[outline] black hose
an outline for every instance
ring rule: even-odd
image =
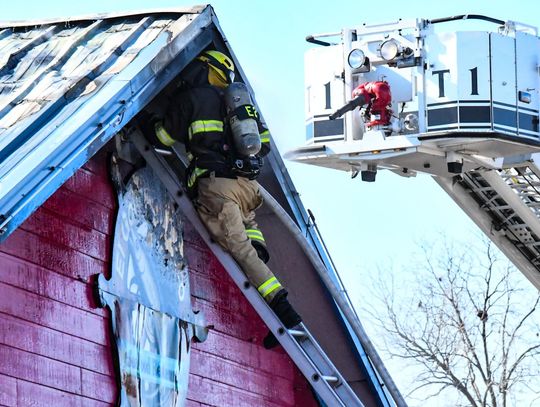
[[[464,14],[462,15],[458,15],[449,17],[427,20],[427,22],[433,24],[451,21],[471,19],[483,20],[486,21],[501,25],[505,25],[505,21],[486,16],[474,14]]]
[[[347,112],[352,110],[359,106],[364,105],[366,102],[365,98],[363,95],[359,95],[359,96],[351,100],[343,106],[330,115],[329,118],[331,120],[335,120],[335,119],[340,117]]]

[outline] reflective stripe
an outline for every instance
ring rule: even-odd
[[[163,126],[163,122],[156,122],[154,126],[156,136],[163,145],[168,146],[172,146],[175,142],[175,141],[166,130]]]
[[[206,169],[195,167],[193,171],[190,175],[188,181],[188,188],[192,188],[196,181],[198,177],[208,172],[208,169]]]
[[[265,242],[265,240],[261,231],[257,229],[246,229],[246,233],[249,239],[258,240],[262,242]]]
[[[276,277],[272,277],[258,287],[258,290],[264,299],[265,298],[274,291],[282,287]]]
[[[188,132],[190,140],[193,135],[198,133],[207,132],[223,132],[223,121],[215,120],[199,120],[192,122],[190,126]]]
[[[265,130],[260,134],[260,138],[262,143],[268,143],[270,140],[270,134],[269,130]]]

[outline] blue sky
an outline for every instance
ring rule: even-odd
[[[514,20],[540,27],[540,6],[535,0],[493,1],[395,1],[377,2],[345,0],[336,1],[304,0],[295,1],[217,0],[212,2],[221,25],[254,90],[257,101],[282,154],[288,150],[304,143],[304,52],[311,46],[303,39],[309,34],[337,31],[367,22],[387,22],[402,18],[433,18],[461,14],[483,14],[504,20]],[[328,246],[354,300],[359,305],[369,298],[366,282],[377,267],[392,263],[405,266],[400,271],[407,273],[407,265],[419,242],[439,239],[441,234],[458,241],[472,241],[478,234],[474,225],[442,190],[427,175],[407,180],[390,173],[379,172],[376,183],[362,183],[359,177],[353,180],[346,173],[290,163],[288,167],[305,206],[313,211]],[[41,1],[29,0],[17,2],[3,2],[0,19],[5,20],[28,20],[150,8],[192,6],[194,2],[163,0],[95,0],[83,2],[58,0]],[[466,22],[465,29],[476,29],[477,22]]]

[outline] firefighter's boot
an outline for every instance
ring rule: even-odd
[[[283,289],[280,290],[269,304],[272,309],[286,328],[290,329],[296,326],[302,322],[300,315],[295,310],[287,299],[287,291]],[[280,343],[278,341],[272,332],[269,332],[263,341],[263,344],[266,349],[272,349]]]

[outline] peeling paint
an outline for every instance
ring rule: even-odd
[[[182,219],[171,198],[148,167],[135,172],[119,194],[119,208],[113,247],[112,275],[110,281],[99,275],[98,284],[102,303],[110,308],[121,376],[120,407],[180,407],[185,405],[188,385],[191,340],[201,329],[205,330],[204,317],[192,310],[188,270],[183,253]],[[120,174],[118,167],[113,166],[113,174]]]

